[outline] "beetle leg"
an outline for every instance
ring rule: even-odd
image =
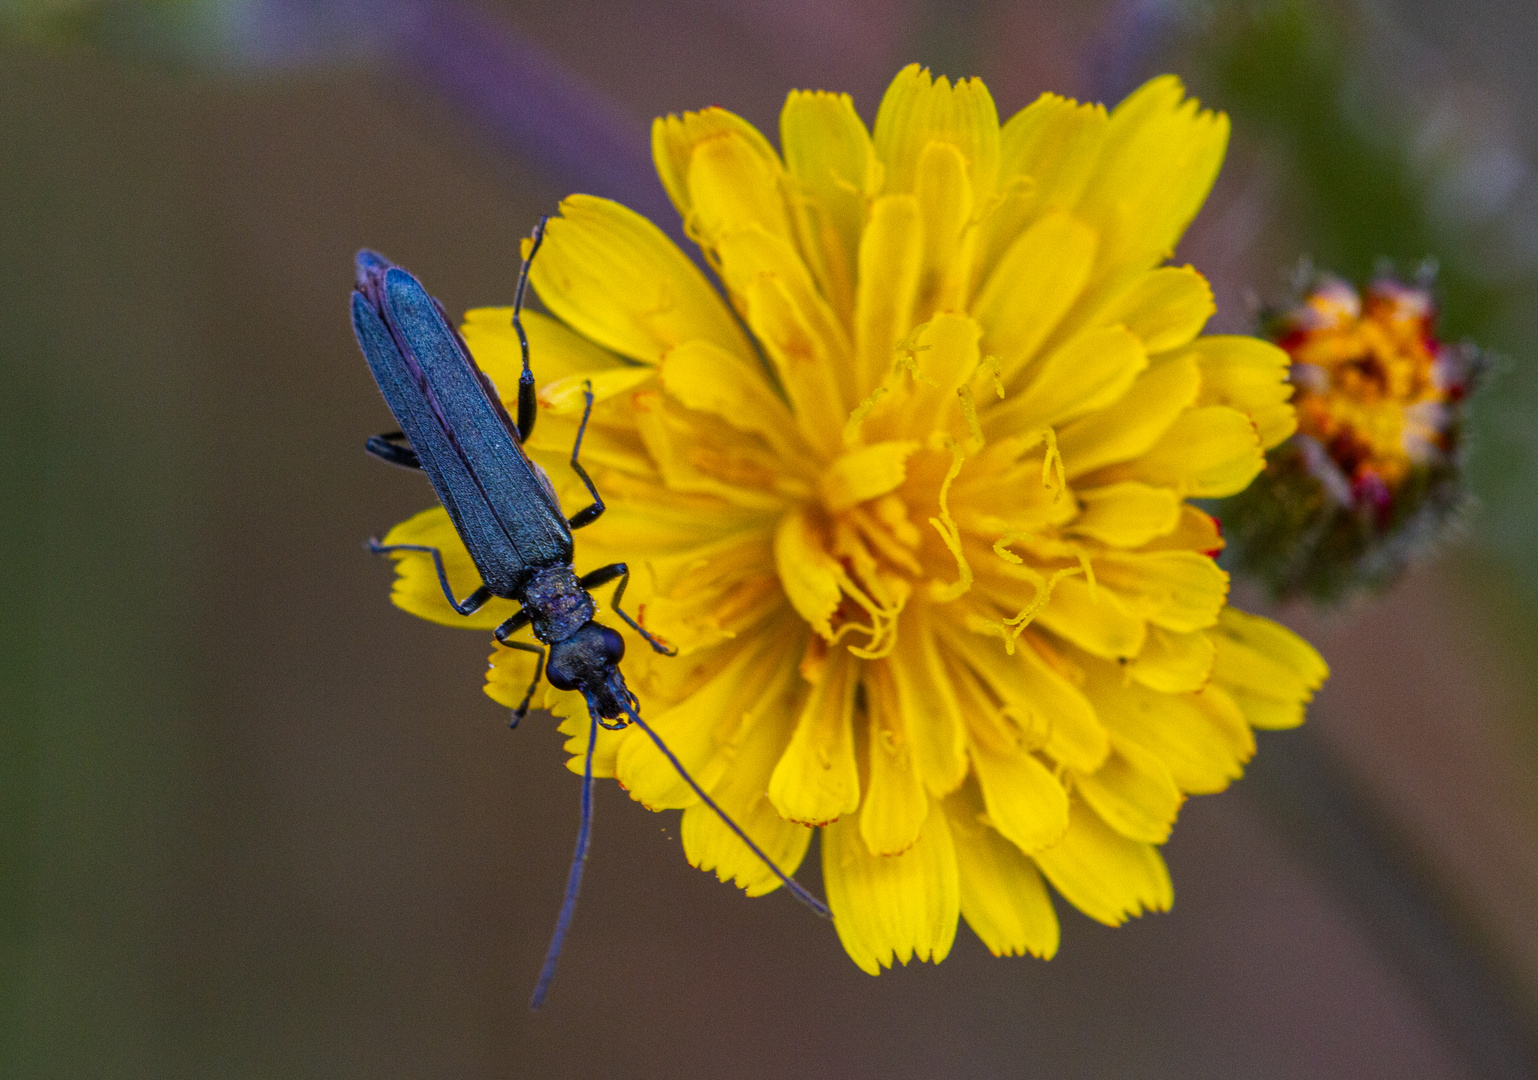
[[[520,316],[532,260],[542,244],[547,218],[542,218],[532,233],[532,244],[528,257],[524,259],[520,270],[515,293],[512,318],[512,325],[520,342],[522,361],[522,370],[520,375],[516,426],[520,442],[526,445],[532,433],[537,415],[537,405],[535,381],[531,369],[529,344]]]
[[[586,471],[580,464],[578,458],[581,444],[594,402],[594,397],[590,380],[584,383],[585,406],[583,415],[573,447],[570,462],[572,468],[582,480],[593,500],[592,504],[572,516],[568,521],[568,527],[574,530],[581,528],[594,522],[604,513],[606,507],[596,487]]]
[[[527,713],[534,692],[539,682],[544,665],[544,649],[531,643],[506,640],[508,636],[529,622],[529,617],[525,611],[520,611],[500,625],[494,630],[494,636],[499,643],[507,648],[534,653],[540,658],[537,662],[534,676],[521,702],[513,711],[513,719],[510,727],[516,728],[519,722]]]
[[[427,553],[432,556],[440,583],[445,596],[455,611],[462,616],[468,616],[483,607],[494,595],[489,587],[483,583],[462,601],[456,600],[449,584],[439,549],[430,546],[407,544],[383,545],[371,538],[367,543],[368,551],[377,555],[401,551],[411,551]]]
[[[373,436],[368,439],[365,446],[366,452],[387,463],[411,469],[421,469],[420,459],[401,431],[397,431]]]
[[[677,651],[661,643],[619,606],[630,577],[630,572],[627,563],[614,563],[596,569],[583,576],[579,582],[584,588],[590,591],[618,578],[619,582],[615,590],[611,603],[612,608],[625,622],[645,639],[655,651],[664,655],[673,656],[677,655]]]

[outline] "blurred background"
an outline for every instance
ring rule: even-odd
[[[7,1077],[1497,1077],[1538,1075],[1538,128],[1538,7],[1521,0],[1007,2],[996,0],[588,0],[512,3],[459,0],[0,0],[0,581],[0,1073]],[[1006,117],[1046,90],[1114,102],[1150,74],[1173,69],[1235,125],[1219,186],[1177,255],[1214,279],[1221,329],[1247,329],[1257,300],[1278,300],[1300,255],[1359,278],[1381,257],[1440,260],[1446,337],[1474,339],[1506,360],[1475,408],[1474,487],[1483,504],[1469,534],[1383,596],[1325,616],[1299,608],[1272,612],[1315,640],[1335,670],[1302,731],[1265,735],[1248,777],[1225,794],[1190,802],[1169,846],[1176,908],[1111,931],[1060,905],[1064,941],[1056,960],[994,960],[963,925],[950,959],[867,978],[844,958],[832,930],[780,894],[752,902],[684,863],[674,814],[651,815],[603,783],[586,886],[550,1004],[537,1016],[525,1006],[556,912],[577,823],[578,788],[548,717],[536,713],[516,733],[480,689],[487,635],[447,632],[391,608],[388,569],[360,544],[433,500],[427,484],[364,457],[363,438],[392,424],[353,343],[346,313],[353,251],[374,246],[420,274],[451,312],[510,301],[520,237],[569,190],[616,196],[676,229],[646,155],[653,115],[720,103],[772,133],[788,88],[844,89],[868,120],[895,70],[915,58],[949,75],[982,75]]]

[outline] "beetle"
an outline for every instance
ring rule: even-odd
[[[609,564],[579,578],[572,569],[573,531],[593,523],[605,512],[605,504],[578,456],[594,402],[591,383],[584,386],[585,405],[569,461],[593,503],[565,518],[550,480],[523,448],[533,429],[538,409],[528,341],[520,316],[531,263],[543,240],[546,220],[540,220],[518,277],[511,320],[522,349],[516,424],[439,304],[414,276],[368,249],[357,254],[351,312],[356,337],[400,430],[367,439],[366,452],[391,464],[423,471],[430,480],[478,570],[482,583],[463,600],[454,598],[438,548],[421,545],[368,543],[374,554],[414,551],[431,555],[444,594],[457,613],[469,616],[495,597],[518,601],[521,609],[494,629],[498,643],[539,655],[534,677],[514,716],[514,726],[527,711],[542,671],[554,687],[582,692],[590,717],[578,838],[560,916],[531,1002],[536,1009],[545,998],[576,899],[589,844],[592,814],[593,753],[598,726],[613,730],[640,726],[698,796],[799,899],[827,918],[828,908],[782,871],[694,780],[656,732],[641,718],[639,704],[619,670],[625,643],[619,634],[597,622],[591,590],[616,581],[612,610],[659,653],[674,654],[620,607],[630,572],[626,563]],[[508,639],[526,625],[542,646]]]

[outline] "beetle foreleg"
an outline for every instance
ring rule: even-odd
[[[527,614],[521,611],[499,625],[494,631],[494,636],[498,643],[508,648],[534,653],[539,657],[534,676],[522,701],[513,711],[513,720],[510,726],[516,728],[517,724],[527,713],[532,697],[540,680],[544,665],[544,649],[531,643],[510,641],[506,637],[529,622]]]
[[[483,583],[462,601],[456,600],[449,584],[439,549],[430,546],[407,544],[383,545],[371,538],[367,545],[369,552],[378,555],[401,551],[425,552],[432,556],[443,593],[458,615],[467,616],[482,608],[494,595],[488,586]]]
[[[596,569],[583,576],[579,581],[583,588],[591,591],[617,578],[619,582],[615,590],[611,603],[612,608],[625,622],[645,639],[656,652],[669,656],[677,656],[677,651],[662,644],[620,607],[624,591],[628,584],[630,573],[627,563],[614,563]]]

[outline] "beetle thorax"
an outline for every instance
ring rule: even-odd
[[[569,566],[559,566],[540,570],[529,580],[523,591],[522,603],[530,615],[534,634],[541,642],[552,643],[565,640],[591,619],[595,610],[594,603]]]

